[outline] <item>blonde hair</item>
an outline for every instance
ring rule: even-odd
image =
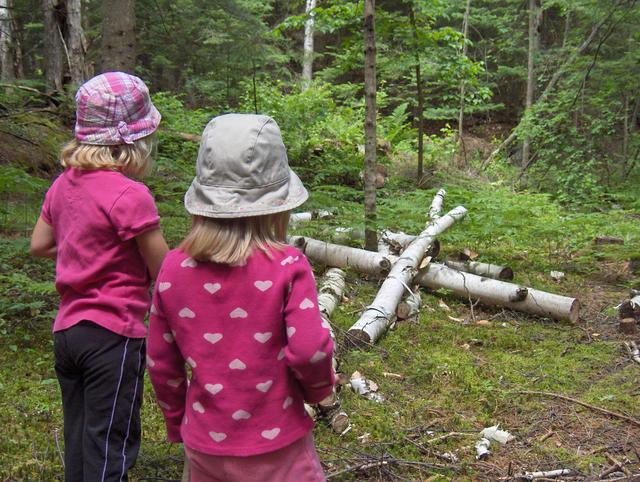
[[[67,143],[63,148],[60,155],[61,163],[64,167],[71,167],[88,170],[97,169],[107,169],[120,171],[127,175],[142,177],[149,173],[153,164],[153,153],[155,145],[155,136],[151,135],[137,140],[132,144],[124,144],[104,146],[100,145],[83,144],[74,139]]]
[[[209,261],[234,265],[239,264],[244,264],[256,247],[271,257],[270,248],[281,249],[285,248],[289,216],[289,211],[267,215],[228,219],[193,216],[193,222],[191,230],[182,242],[179,247],[193,258],[200,261]]]

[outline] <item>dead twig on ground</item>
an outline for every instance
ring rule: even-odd
[[[574,398],[552,392],[536,391],[524,390],[526,391],[518,391],[515,393],[531,395],[538,395],[565,400],[604,414],[608,416],[624,420],[636,426],[640,427],[640,420],[634,418],[626,415],[595,406]]]

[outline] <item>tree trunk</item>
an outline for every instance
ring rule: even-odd
[[[14,40],[12,10],[12,2],[9,0],[0,0],[0,79],[4,82],[10,82],[15,79],[15,75],[13,49]]]
[[[424,164],[424,126],[423,122],[424,108],[424,96],[421,72],[420,49],[418,43],[418,39],[417,28],[413,6],[411,6],[409,12],[413,35],[414,42],[415,60],[416,90],[418,103],[416,116],[417,120],[418,134],[418,154],[417,177],[418,186],[420,185],[423,176]]]
[[[306,4],[305,13],[309,16],[305,22],[304,44],[303,51],[302,85],[302,89],[303,91],[307,90],[311,83],[312,79],[312,70],[314,51],[314,14],[313,10],[316,6],[316,0],[306,0]]]
[[[62,91],[64,66],[63,61],[63,45],[61,19],[64,19],[64,5],[61,0],[43,0],[44,20],[43,32],[44,34],[44,58],[46,77],[47,93]]]
[[[101,71],[123,71],[129,73],[134,73],[136,63],[135,42],[135,0],[103,0],[102,41],[101,47],[102,51],[101,66]]]
[[[364,189],[365,235],[365,248],[372,251],[377,250],[377,239],[375,226],[376,218],[376,196],[375,175],[377,142],[376,131],[376,55],[375,32],[375,0],[364,0],[364,48],[365,52],[364,69],[365,117]]]
[[[67,42],[69,70],[72,84],[79,86],[86,80],[85,75],[85,63],[86,43],[82,26],[82,9],[81,0],[66,0],[66,4]]]
[[[525,102],[525,115],[529,112],[534,102],[536,77],[535,74],[535,58],[539,49],[540,38],[539,31],[541,20],[541,9],[539,0],[529,0],[529,27],[528,31],[529,41],[528,56],[527,79]],[[522,166],[528,165],[530,152],[530,140],[528,134],[523,139],[522,156]]]
[[[589,46],[598,32],[611,16],[613,13],[612,11],[607,17],[599,22],[592,30],[588,37],[556,71],[553,75],[542,93],[537,100],[538,103],[544,101],[547,95],[551,92],[566,70]],[[509,146],[517,138],[517,129],[518,125],[512,132],[483,162],[480,169],[485,169],[501,151]]]
[[[397,306],[409,284],[413,278],[430,245],[438,234],[443,232],[466,215],[467,210],[463,207],[459,206],[431,223],[427,227],[405,250],[395,263],[379,290],[373,302],[362,314],[359,319],[348,331],[350,338],[356,342],[374,343],[386,330],[393,319]]]
[[[464,148],[463,131],[465,96],[465,82],[463,77],[460,83],[460,100],[458,124],[458,139],[460,152],[464,153],[464,161],[466,165],[466,152]],[[467,0],[463,21],[463,47],[462,54],[463,58],[466,58],[468,49],[467,41],[468,37],[468,26],[471,4],[471,0]]]

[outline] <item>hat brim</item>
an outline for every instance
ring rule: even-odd
[[[240,187],[218,186],[209,186],[201,184],[196,177],[185,195],[184,201],[185,207],[190,214],[214,218],[234,218],[267,215],[291,210],[303,204],[308,198],[308,192],[295,172],[289,169],[289,177],[270,185],[257,188],[244,189]]]

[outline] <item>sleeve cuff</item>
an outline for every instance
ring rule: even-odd
[[[119,237],[124,241],[127,241],[139,235],[152,230],[160,228],[160,217],[155,217],[155,218],[147,220],[137,225],[125,230],[119,230],[118,233]]]
[[[304,388],[304,398],[306,402],[311,404],[315,404],[320,402],[332,394],[334,386],[331,384],[326,386],[318,388]]]

